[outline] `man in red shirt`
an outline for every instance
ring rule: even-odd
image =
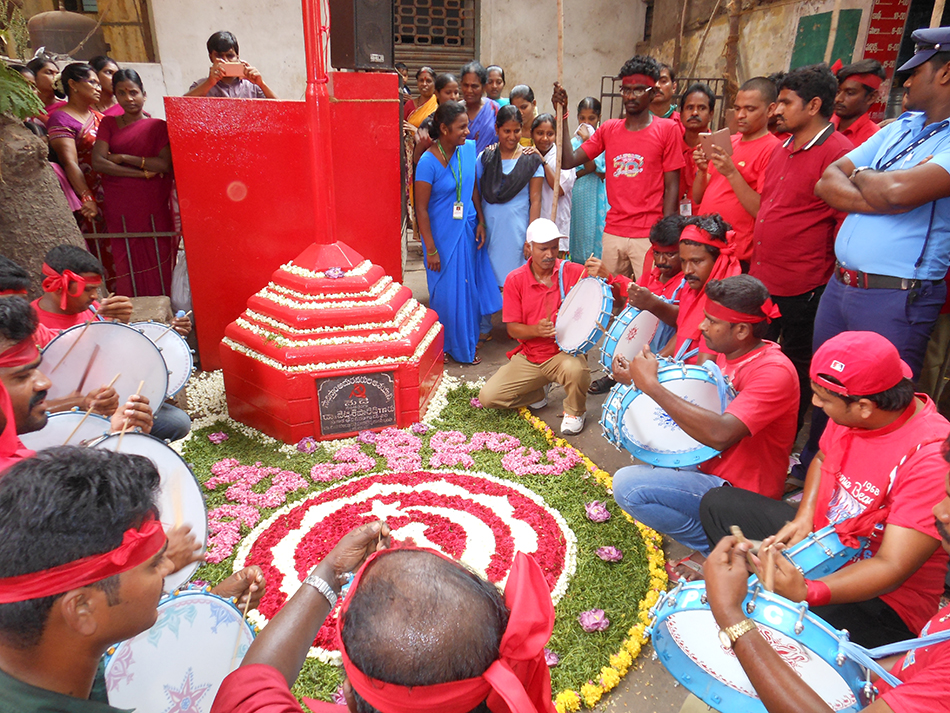
[[[746,269],[751,258],[754,221],[760,207],[761,177],[779,140],[768,131],[768,118],[775,106],[776,96],[775,85],[765,77],[755,77],[745,82],[737,93],[734,106],[739,134],[732,136],[733,155],[729,156],[720,146],[712,147],[712,156],[707,156],[700,146],[694,155],[698,171],[693,188],[693,204],[698,205],[697,214],[718,213],[735,230],[736,256]]]
[[[540,218],[529,224],[526,240],[531,252],[528,262],[510,273],[505,282],[503,298],[503,320],[507,326],[508,334],[520,344],[508,354],[509,362],[501,367],[480,390],[478,398],[483,407],[513,409],[528,405],[533,408],[543,408],[547,403],[547,386],[554,381],[563,386],[566,392],[561,430],[563,435],[575,435],[581,432],[585,423],[587,390],[590,384],[590,372],[585,355],[575,356],[560,351],[555,339],[555,324],[557,312],[561,304],[559,277],[562,270],[565,295],[581,278],[591,275],[608,278],[608,284],[617,285],[615,299],[620,296],[619,286],[627,281],[623,278],[612,278],[597,258],[590,258],[584,266],[557,259],[559,240],[563,236],[550,219]]]
[[[564,150],[561,169],[572,169],[606,152],[606,189],[609,205],[603,238],[603,261],[609,273],[636,278],[649,247],[648,235],[653,224],[662,217],[678,212],[680,170],[684,165],[681,149],[681,133],[677,121],[655,117],[649,110],[660,75],[659,64],[652,58],[638,55],[625,63],[620,72],[625,118],[607,120],[574,152]],[[568,93],[556,83],[552,99],[555,106],[567,111]],[[562,138],[563,147],[570,146],[570,135],[565,121]]]
[[[878,125],[870,119],[868,112],[870,108],[878,99],[878,90],[885,79],[886,75],[881,63],[873,59],[864,59],[844,67],[837,72],[838,89],[835,100],[834,111],[831,121],[837,131],[841,132],[856,147],[862,144],[879,130]]]
[[[693,186],[698,170],[693,154],[699,146],[699,134],[708,130],[715,106],[715,95],[707,84],[697,82],[691,85],[681,99],[680,108],[683,134],[681,148],[685,164],[680,176],[680,215],[693,215]]]
[[[748,488],[770,499],[782,496],[789,453],[794,440],[797,409],[794,368],[775,343],[762,340],[769,321],[776,313],[764,285],[748,275],[738,275],[706,285],[708,299],[701,328],[708,350],[717,354],[716,363],[739,393],[722,414],[700,407],[663,386],[657,379],[658,361],[648,349],[628,364],[622,356],[614,360],[614,377],[622,383],[634,385],[658,404],[681,429],[698,441],[722,453],[695,468],[676,469],[638,465],[621,468],[613,477],[615,501],[632,517],[688,547],[705,554],[710,550],[700,519],[699,503],[705,493],[726,484]]]
[[[938,546],[940,539],[930,510],[942,499],[946,466],[942,453],[950,425],[926,395],[914,393],[911,371],[890,342],[878,333],[844,332],[825,342],[815,353],[811,368],[813,403],[831,419],[822,436],[819,453],[810,464],[799,509],[736,488],[712,490],[703,500],[700,517],[712,545],[727,534],[731,525],[738,525],[749,538],[791,546],[821,528],[832,524],[844,543],[861,548],[849,565],[819,580],[804,580],[801,576],[777,577],[775,591],[793,601],[808,601],[812,611],[837,628],[846,628],[856,642],[868,648],[912,637],[938,609],[949,558]],[[863,547],[855,539],[868,538]]]
[[[795,69],[781,79],[779,99],[774,112],[782,129],[791,133],[791,137],[775,150],[761,180],[761,205],[755,221],[753,253],[749,273],[763,282],[783,315],[771,325],[768,338],[779,343],[798,371],[801,398],[798,423],[801,428],[811,395],[809,374],[815,317],[820,299],[834,266],[834,238],[845,214],[831,208],[814,194],[814,188],[826,168],[851,150],[851,144],[830,122],[836,86],[834,77],[824,64]]]

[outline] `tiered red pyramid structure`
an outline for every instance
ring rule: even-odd
[[[381,429],[389,426],[406,427],[418,420],[441,378],[443,367],[443,332],[435,313],[413,299],[410,290],[341,242],[312,245],[297,258],[276,270],[267,286],[249,298],[245,312],[227,327],[220,349],[230,416],[288,444],[309,436],[319,440],[345,437],[367,429]]]

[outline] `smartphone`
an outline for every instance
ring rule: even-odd
[[[222,62],[220,65],[225,77],[244,77],[245,73],[245,65],[240,62]]]
[[[733,152],[731,137],[728,129],[725,128],[712,133],[699,133],[699,140],[703,150],[707,157],[712,157],[712,146],[719,146],[727,155],[731,156]]]

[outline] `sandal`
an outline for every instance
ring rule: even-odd
[[[588,389],[589,394],[599,395],[609,392],[616,382],[611,376],[607,375],[598,379],[591,383]]]
[[[682,582],[700,581],[704,579],[703,574],[702,565],[690,557],[686,557],[678,561],[672,563],[668,561],[665,564],[665,568],[668,575],[669,582],[676,584]]]
[[[492,333],[490,332],[485,334],[480,335],[478,342],[479,345],[492,341],[493,337]]]

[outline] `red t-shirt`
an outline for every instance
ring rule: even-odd
[[[836,131],[840,132],[844,137],[851,141],[855,148],[862,144],[874,135],[878,131],[880,127],[870,119],[869,115],[866,112],[853,122],[848,128],[843,131],[839,130],[840,118],[836,113],[831,118],[831,122],[834,126]]]
[[[39,304],[40,298],[31,302],[39,321],[40,325],[43,325],[57,334],[78,324],[82,324],[90,320],[99,320],[98,316],[90,309],[85,310],[79,313],[70,315],[51,313],[41,308]],[[97,310],[99,306],[97,302],[93,302],[92,308]]]
[[[946,496],[943,485],[948,466],[942,455],[943,441],[950,431],[950,422],[938,413],[932,401],[924,395],[918,394],[924,406],[897,430],[852,429],[829,421],[820,441],[820,449],[825,456],[820,477],[837,479],[837,483],[828,509],[823,513],[816,512],[814,525],[818,528],[860,515],[882,490],[886,492],[878,508],[889,508],[885,521],[874,528],[868,547],[856,559],[872,557],[879,550],[886,524],[915,530],[940,541],[931,509]],[[938,607],[947,569],[948,555],[939,546],[928,560],[896,590],[879,596],[898,613],[911,631],[918,631]]]
[[[33,334],[35,345],[36,343],[37,348],[42,349],[58,335],[58,332],[51,329],[39,321],[36,329]]]
[[[834,266],[834,240],[845,214],[835,210],[814,194],[814,188],[826,168],[853,148],[851,142],[841,134],[827,127],[811,141],[798,150],[793,150],[792,138],[775,149],[761,180],[761,205],[755,220],[753,252],[749,274],[761,280],[773,296],[795,296],[804,294],[828,282]]]
[[[670,277],[668,281],[664,283],[660,281],[660,273],[658,268],[653,267],[652,251],[648,251],[645,257],[642,270],[636,284],[649,290],[658,296],[673,299],[674,293],[683,281],[682,273],[679,272]],[[683,285],[683,291],[689,288],[685,285]]]
[[[680,196],[692,201],[693,187],[698,170],[697,166],[693,157],[696,147],[691,147],[685,142],[685,138],[681,138],[681,149],[685,166],[681,169],[680,180]],[[698,210],[692,212],[698,215]]]
[[[700,215],[711,213],[719,213],[725,221],[731,225],[736,235],[737,259],[747,261],[752,257],[752,241],[755,219],[741,204],[728,180],[710,162],[708,169],[709,180],[700,205],[694,213]],[[780,142],[775,136],[767,132],[763,137],[750,141],[743,141],[741,134],[732,135],[733,154],[732,159],[739,173],[755,192],[761,193],[761,177],[771,158],[772,153]]]
[[[790,454],[796,436],[799,399],[799,385],[797,371],[775,342],[764,341],[763,346],[734,361],[729,361],[722,353],[717,356],[717,364],[739,393],[725,411],[740,420],[751,433],[718,456],[701,464],[698,468],[703,472],[721,477],[736,486],[776,499],[783,495]]]
[[[297,699],[291,692],[284,677],[277,669],[265,664],[251,664],[239,668],[227,676],[221,684],[212,706],[211,713],[302,713],[303,709]],[[331,711],[345,712],[347,707],[304,698],[307,705],[314,712]]]
[[[632,238],[647,238],[652,226],[663,217],[664,174],[685,167],[681,149],[682,137],[681,130],[675,121],[654,116],[649,126],[638,131],[627,131],[623,118],[605,121],[581,147],[591,160],[605,152],[606,164],[606,190],[609,206],[604,231],[614,235]]]
[[[881,679],[876,684],[881,697],[895,713],[933,713],[950,711],[950,641],[908,651],[891,669],[891,673],[903,681],[902,685],[893,688]],[[944,607],[924,625],[920,632],[921,637],[947,630],[950,626],[950,607]]]
[[[563,280],[565,296],[578,281],[587,275],[586,267],[576,263],[556,260],[550,288],[538,281],[531,270],[532,260],[510,272],[504,284],[503,303],[503,323],[536,324],[547,317],[555,321],[561,301],[558,277],[560,269],[565,271]],[[537,337],[529,340],[519,340],[519,346],[508,353],[508,358],[521,351],[531,363],[540,364],[561,352],[554,338]],[[623,288],[630,280],[622,276],[614,276],[608,282],[614,289],[614,300],[621,299]]]

